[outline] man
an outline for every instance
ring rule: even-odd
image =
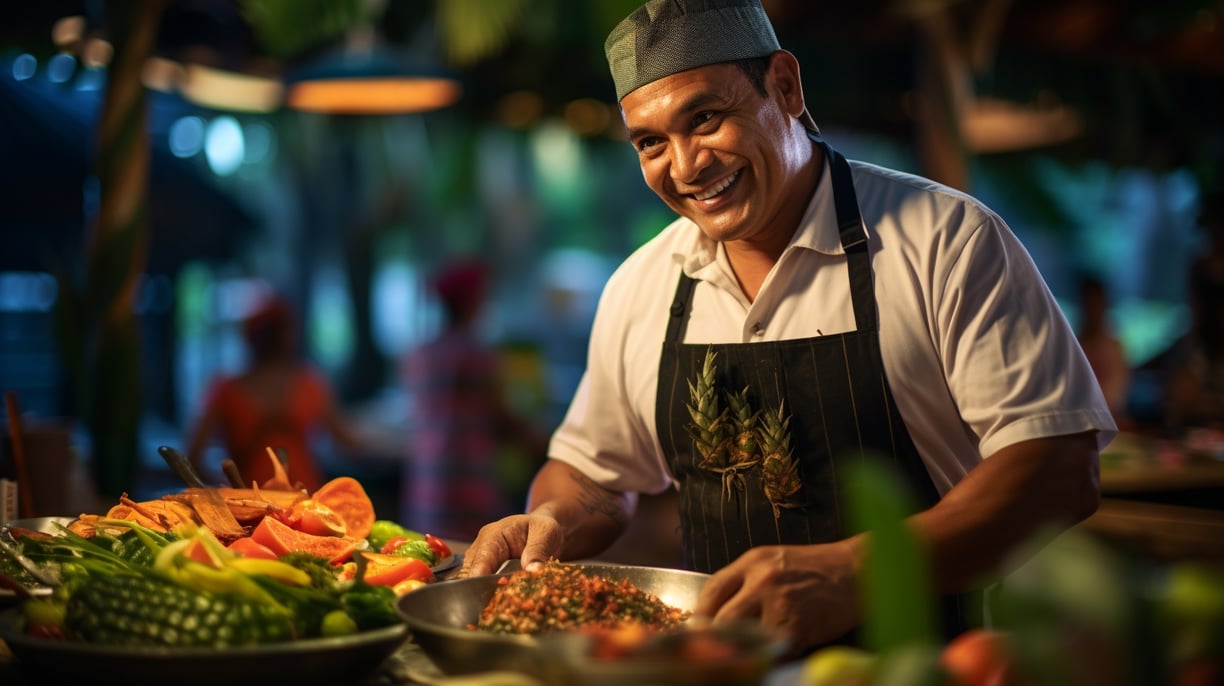
[[[908,520],[929,553],[940,592],[955,593],[980,585],[1020,542],[1048,526],[1073,523],[1094,512],[1098,499],[1097,452],[1117,429],[1071,329],[1022,246],[999,217],[972,198],[931,181],[842,158],[822,140],[806,108],[797,60],[780,47],[765,12],[755,0],[652,0],[613,29],[605,46],[631,143],[638,152],[645,181],[681,217],[625,261],[607,283],[593,327],[587,371],[532,489],[527,512],[485,526],[466,555],[464,574],[485,574],[516,555],[528,567],[554,555],[568,560],[597,554],[624,529],[638,493],[678,487],[685,558],[691,567],[712,573],[696,611],[717,621],[753,618],[801,648],[840,638],[862,620],[854,589],[868,542],[863,536],[845,537],[838,504],[837,463],[870,454],[889,458],[927,506]]]

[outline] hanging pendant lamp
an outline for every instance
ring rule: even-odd
[[[446,70],[428,65],[380,42],[365,40],[349,40],[342,48],[326,53],[290,74],[286,80],[285,106],[299,111],[334,114],[368,115],[375,114],[408,114],[444,108],[457,102],[463,90],[457,78]]]

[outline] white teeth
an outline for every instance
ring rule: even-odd
[[[729,176],[722,182],[710,188],[703,192],[694,194],[695,199],[702,201],[716,196],[732,184],[741,172],[737,171]]]

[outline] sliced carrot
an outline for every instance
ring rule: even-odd
[[[348,536],[364,539],[368,536],[376,518],[373,503],[360,483],[352,477],[343,476],[334,478],[321,486],[311,497],[331,509],[344,522]]]

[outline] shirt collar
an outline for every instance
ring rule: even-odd
[[[786,251],[801,248],[831,255],[845,254],[840,239],[831,179],[831,169],[827,155],[825,155],[823,172],[801,221]],[[716,242],[706,237],[692,221],[682,217],[686,238],[678,243],[677,259],[681,261],[684,273],[693,278],[703,278],[705,271],[716,265],[720,248]]]
[[[831,255],[845,254],[841,244],[831,179],[832,175],[830,163],[827,153],[823,159],[824,167],[816,190],[811,199],[798,228],[787,249],[804,248]]]

